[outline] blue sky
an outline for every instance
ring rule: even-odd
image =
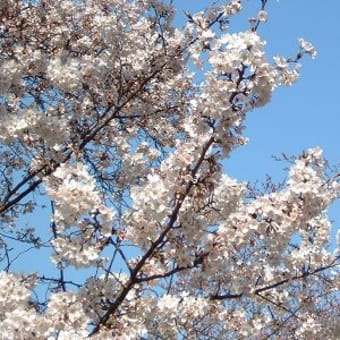
[[[321,1],[313,0],[268,0],[267,10],[268,14],[268,22],[260,26],[259,33],[267,42],[266,51],[270,57],[277,55],[294,56],[298,46],[298,38],[302,37],[313,43],[318,52],[317,58],[313,60],[306,56],[301,61],[302,67],[301,76],[298,82],[291,87],[283,87],[276,90],[270,104],[262,108],[249,113],[246,123],[245,136],[249,138],[249,143],[233,152],[229,160],[225,161],[225,172],[239,180],[252,181],[263,181],[268,173],[276,180],[283,180],[287,174],[283,170],[288,164],[275,161],[272,156],[279,156],[283,151],[288,155],[296,155],[309,148],[318,146],[322,148],[331,165],[340,164],[340,109],[336,99],[340,96],[339,90],[340,68],[340,30],[338,26],[340,9],[340,1],[336,0]],[[244,11],[242,15],[232,18],[230,22],[230,28],[234,31],[244,30],[248,28],[247,18],[255,16],[260,6],[261,0],[242,0]],[[175,0],[175,4],[179,9],[179,16],[184,9],[193,12],[203,9],[210,1],[185,1]],[[336,229],[340,220],[340,204],[336,203],[329,211],[331,218],[335,220],[334,229]]]
[[[268,22],[260,27],[259,32],[267,42],[267,51],[269,56],[274,56],[280,54],[286,56],[293,56],[297,50],[298,44],[297,39],[302,37],[310,41],[316,46],[318,53],[317,58],[312,60],[307,56],[302,59],[301,77],[297,83],[291,87],[280,88],[275,92],[271,103],[265,107],[251,112],[248,116],[245,134],[250,139],[249,144],[235,151],[230,160],[226,164],[226,170],[237,178],[252,180],[264,178],[264,173],[273,173],[275,177],[277,169],[282,165],[272,160],[271,155],[278,155],[282,152],[289,154],[296,154],[307,148],[318,146],[323,147],[326,157],[333,163],[340,163],[339,141],[340,109],[336,102],[340,87],[338,83],[340,76],[340,70],[338,64],[340,60],[340,30],[338,24],[340,9],[340,2],[335,0],[325,1],[322,7],[322,2],[314,0],[269,0],[267,8],[269,16]],[[231,18],[230,28],[235,31],[248,28],[247,18],[256,14],[260,4],[260,0],[243,1],[245,11],[241,18]],[[209,1],[182,1],[176,0],[176,6],[193,12],[204,7]]]

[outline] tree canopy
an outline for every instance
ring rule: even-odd
[[[304,339],[339,337],[339,242],[332,248],[327,208],[339,197],[340,187],[336,173],[329,175],[321,148],[310,149],[291,159],[287,182],[277,185],[272,183],[262,192],[229,176],[221,163],[248,140],[242,135],[247,113],[268,104],[275,88],[293,84],[298,80],[301,60],[304,56],[316,57],[316,51],[312,44],[300,37],[295,56],[267,58],[259,28],[267,22],[266,0],[258,0],[258,9],[245,31],[231,33],[232,17],[242,12],[242,1],[216,1],[199,13],[186,13],[186,22],[181,29],[174,25],[176,10],[174,1],[142,0],[2,0],[0,4],[0,266],[0,328],[3,339],[70,339],[91,337],[95,339],[254,339],[281,338]],[[41,252],[44,264],[39,272],[32,271],[26,257],[31,249]],[[15,261],[24,262],[25,272],[15,270]]]

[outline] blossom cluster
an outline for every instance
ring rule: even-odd
[[[80,163],[74,164],[63,164],[51,176],[46,179],[46,189],[47,193],[54,203],[56,207],[53,217],[53,225],[55,237],[51,242],[55,250],[54,260],[57,264],[65,261],[77,267],[94,265],[102,250],[102,240],[111,236],[114,220],[114,211],[103,204],[95,185],[95,180],[89,174],[84,165]],[[78,231],[74,230],[74,227],[79,227]],[[71,227],[71,233],[66,233]]]

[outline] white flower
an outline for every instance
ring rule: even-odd
[[[268,20],[268,16],[266,11],[264,10],[260,10],[262,11],[259,11],[257,16],[258,20],[262,22],[266,22]]]
[[[273,58],[276,64],[279,68],[286,69],[288,68],[288,64],[286,58],[285,58],[281,56],[277,56]]]
[[[315,48],[311,43],[307,41],[302,38],[298,38],[299,42],[301,48],[314,59],[316,57],[317,53],[317,52]]]

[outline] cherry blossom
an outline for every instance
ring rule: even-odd
[[[270,24],[267,0],[260,0],[248,29],[239,32],[229,29],[235,15],[241,15],[248,2],[234,0],[220,4],[216,1],[199,13],[187,13],[182,29],[174,25],[176,10],[172,1],[144,0],[19,1],[5,0],[0,3],[0,115],[0,287],[0,335],[7,339],[153,339],[334,338],[338,338],[340,233],[334,246],[334,227],[327,210],[340,194],[339,175],[331,172],[320,147],[311,148],[294,157],[284,157],[289,164],[286,181],[280,185],[271,184],[267,190],[258,190],[253,185],[231,177],[223,167],[223,161],[248,141],[243,133],[248,113],[268,104],[278,86],[292,85],[299,79],[302,57],[316,57],[315,46],[300,37],[296,55],[268,57],[260,26]],[[34,251],[41,254],[41,270],[34,270],[28,254]],[[15,265],[21,260],[26,272],[19,271]]]

